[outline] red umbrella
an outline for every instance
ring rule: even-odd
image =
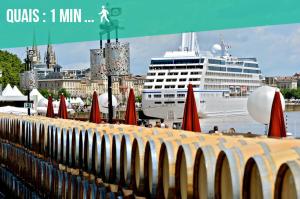
[[[201,132],[200,124],[198,115],[197,110],[196,102],[195,99],[192,84],[189,84],[188,86],[188,90],[186,99],[184,112],[182,124],[182,129],[185,130],[197,132]]]
[[[101,121],[100,108],[99,110],[98,96],[95,90],[93,94],[92,105],[90,115],[90,120],[88,121],[99,124]]]
[[[137,125],[137,118],[135,104],[135,97],[133,89],[131,88],[130,90],[129,97],[128,99],[126,112],[125,117],[125,124],[136,125]]]
[[[54,114],[53,103],[52,96],[50,96],[48,97],[48,101],[47,110],[46,117],[54,118]]]
[[[285,121],[280,97],[280,93],[277,91],[275,94],[272,106],[269,127],[268,137],[276,137],[280,138],[282,137],[286,137],[286,132]]]
[[[65,96],[64,98],[63,93],[60,97],[60,102],[59,106],[58,115],[59,118],[68,119],[67,109],[66,105]]]

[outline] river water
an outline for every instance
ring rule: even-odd
[[[212,129],[214,125],[218,126],[220,132],[221,131],[226,131],[230,128],[234,128],[237,132],[245,133],[247,132],[251,132],[257,134],[264,134],[266,130],[265,126],[255,121],[248,115],[245,115],[241,116],[231,116],[223,117],[205,118],[201,119],[200,122],[202,131],[207,132]],[[287,124],[287,132],[291,133],[295,137],[300,137],[300,112],[287,112],[286,114],[285,112]]]

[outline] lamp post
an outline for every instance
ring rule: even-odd
[[[20,76],[20,87],[25,90],[27,91],[27,103],[29,106],[30,102],[30,92],[33,88],[37,88],[37,76],[36,72],[32,70],[32,62],[33,50],[28,50],[27,48],[27,55],[25,59],[25,72],[21,73]],[[28,115],[31,115],[30,105],[29,107],[28,105]]]
[[[32,51],[29,51],[29,53],[27,53],[27,56],[25,60],[26,68],[27,71],[30,71],[31,69],[31,63],[30,56],[32,53]],[[27,102],[29,105],[30,101],[30,90],[27,86],[28,91],[27,89]],[[30,107],[28,107],[28,108],[28,114],[30,117],[31,113]]]
[[[118,20],[109,18],[109,22],[106,22],[100,25],[100,30],[99,34],[100,38],[100,54],[103,52],[107,74],[108,86],[108,122],[111,123],[113,122],[113,114],[112,93],[112,76],[121,76],[128,75],[129,67],[129,44],[120,44],[118,40],[118,34],[120,29],[123,29],[119,25]],[[120,8],[112,8],[110,12],[112,17],[118,16],[122,13]],[[102,41],[102,37],[105,33],[107,37],[107,40],[105,49],[103,49]],[[111,43],[111,32],[114,32],[116,41],[115,43]]]

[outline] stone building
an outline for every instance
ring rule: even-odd
[[[52,76],[52,78],[48,78],[38,80],[38,84],[40,89],[46,89],[53,93],[57,93],[59,89],[64,88],[70,93],[73,98],[79,96],[85,98],[92,95],[95,90],[99,94],[107,92],[107,80],[103,79],[99,80],[75,79],[65,78],[61,75],[59,76]],[[144,83],[146,78],[143,76],[129,76],[122,79],[122,80],[118,78],[114,78],[112,82],[112,92],[117,98],[120,103],[126,103],[126,99],[128,98],[130,88],[133,88],[135,92],[135,96],[141,96]]]
[[[279,89],[295,89],[299,88],[300,81],[300,77],[296,74],[294,76],[290,76],[272,77],[265,77],[265,84],[269,86],[281,88]]]

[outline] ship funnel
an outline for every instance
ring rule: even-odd
[[[183,33],[182,36],[182,40],[181,51],[192,51],[197,53],[199,52],[199,48],[198,46],[196,33],[192,32],[188,33]]]

